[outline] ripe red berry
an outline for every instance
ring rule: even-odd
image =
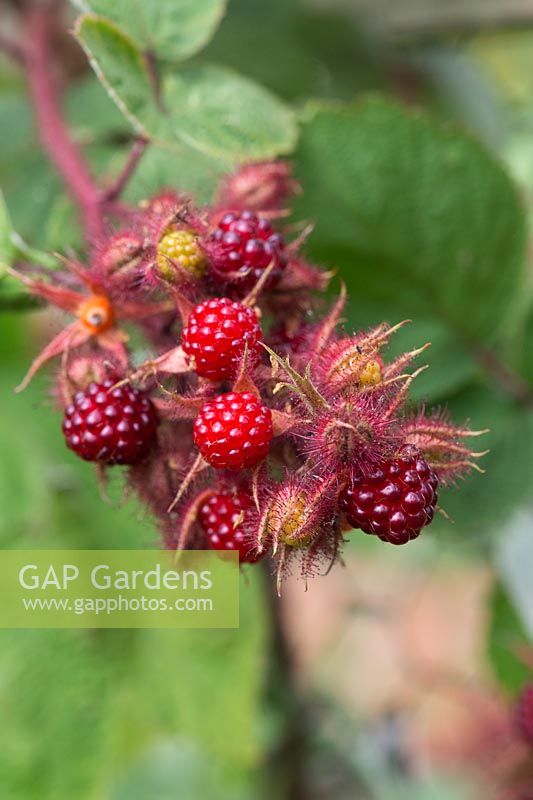
[[[209,238],[211,258],[216,271],[227,277],[229,283],[238,283],[242,289],[247,290],[257,282],[266,268],[274,261],[275,266],[268,282],[269,287],[279,280],[287,262],[284,239],[279,233],[275,232],[272,225],[267,219],[249,211],[236,212],[230,211],[223,216]]]
[[[423,527],[430,524],[433,518],[438,496],[438,477],[421,456],[416,454],[407,454],[397,458],[384,461],[367,475],[355,478],[341,496],[341,507],[351,525],[392,544],[403,544],[418,537]]]
[[[199,509],[199,520],[211,547],[217,550],[237,550],[239,554],[239,562],[255,563],[261,557],[255,553],[253,548],[247,540],[243,531],[243,523],[246,512],[252,505],[252,499],[246,492],[231,493],[227,490],[211,495]]]
[[[519,733],[525,742],[533,747],[533,683],[528,683],[518,698],[515,709],[515,715],[516,725]]]
[[[135,464],[145,456],[153,443],[158,422],[156,410],[148,397],[142,392],[128,385],[112,389],[116,381],[108,380],[102,383],[91,383],[86,390],[77,392],[72,402],[65,410],[62,427],[67,446],[83,459],[108,464]]]
[[[235,470],[254,466],[266,457],[273,435],[271,410],[254,394],[247,392],[233,392],[217,396],[203,405],[194,423],[194,440],[205,460],[214,467]]]
[[[182,348],[193,363],[196,374],[214,380],[222,380],[232,378],[247,344],[251,355],[256,357],[258,348],[257,344],[262,335],[257,315],[254,310],[238,302],[234,302],[228,298],[215,298],[199,304],[192,311],[182,333]]]

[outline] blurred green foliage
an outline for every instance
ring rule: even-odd
[[[9,800],[61,800],[69,798],[166,798],[184,796],[193,800],[253,797],[252,781],[261,763],[266,734],[261,709],[265,675],[265,625],[261,611],[261,579],[243,579],[240,630],[207,631],[0,631],[0,714],[3,733],[0,763],[0,796]],[[110,485],[114,508],[101,502],[94,473],[62,447],[59,420],[44,380],[37,381],[22,396],[12,393],[34,343],[22,316],[3,314],[0,319],[2,413],[0,417],[1,458],[0,463],[0,541],[3,548],[141,548],[157,543],[153,522],[130,500],[124,503],[120,478]]]

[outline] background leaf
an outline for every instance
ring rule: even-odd
[[[511,348],[506,344],[520,326],[516,311],[525,287],[525,217],[515,188],[497,162],[471,138],[383,100],[368,99],[352,106],[313,106],[305,120],[297,154],[298,174],[306,190],[297,203],[297,216],[319,221],[309,243],[315,259],[340,269],[351,296],[350,323],[357,328],[373,325],[386,318],[393,323],[406,318],[415,321],[395,337],[392,352],[433,341],[436,347],[423,355],[430,368],[419,380],[415,395],[437,402],[480,376],[477,347],[498,342],[499,354],[503,359]]]
[[[137,130],[153,138],[155,142],[171,151],[191,148],[228,165],[246,160],[259,159],[290,152],[296,141],[297,130],[293,113],[267,90],[228,69],[211,65],[190,66],[181,70],[163,71],[161,77],[159,109],[153,94],[146,65],[139,50],[120,30],[101,18],[85,16],[78,22],[77,35],[86,50],[97,73],[104,81],[112,96]]]
[[[12,240],[12,236],[13,230],[10,216],[2,193],[0,190],[0,278],[3,277],[3,267],[11,266],[15,253],[15,249]]]
[[[76,6],[83,11],[88,11],[109,19],[121,27],[142,52],[152,51],[159,58],[173,61],[188,58],[202,48],[210,39],[217,27],[225,11],[226,4],[225,0],[157,0],[153,2],[138,0],[74,0]]]
[[[298,213],[321,221],[311,242],[323,257],[332,248],[328,261],[342,266],[354,296],[371,302],[381,300],[409,316],[431,315],[462,337],[495,338],[514,309],[524,274],[525,221],[516,190],[495,160],[468,136],[436,125],[422,114],[410,113],[392,103],[373,98],[348,107],[319,107],[311,111],[304,125],[298,155],[298,171],[307,190],[298,203]]]
[[[121,29],[104,18],[86,14],[78,20],[75,31],[78,39],[82,45],[97,76],[103,83],[110,95],[138,133],[147,133],[139,119],[139,113],[154,114],[155,103],[146,62],[142,53],[132,40]]]
[[[488,639],[488,655],[492,668],[500,686],[512,697],[516,696],[530,679],[532,671],[519,658],[519,648],[531,647],[531,638],[527,634],[516,610],[504,589],[501,585],[496,584],[493,590],[489,606],[490,624]]]
[[[355,17],[330,3],[311,4],[302,0],[279,0],[267,3],[262,0],[232,0],[229,11],[203,55],[206,59],[232,67],[268,87],[281,97],[299,104],[311,97],[319,97],[352,99],[357,91],[380,88],[386,78],[379,56]]]
[[[0,309],[4,310],[8,309],[31,308],[37,304],[21,286],[17,280],[7,273],[6,268],[11,267],[17,258],[26,258],[47,267],[56,266],[56,260],[51,256],[28,247],[13,229],[11,219],[2,193],[0,190]]]
[[[511,514],[528,499],[532,485],[531,465],[533,457],[533,415],[530,409],[517,407],[517,403],[501,392],[497,386],[479,382],[477,386],[466,388],[455,395],[450,396],[448,404],[456,420],[471,419],[475,428],[488,428],[489,432],[476,440],[474,446],[490,452],[479,461],[485,474],[473,473],[457,486],[451,486],[440,493],[439,503],[451,518],[452,523],[438,515],[434,523],[435,529],[463,541],[466,536],[478,543],[488,557],[492,543],[506,535]],[[434,364],[432,369],[438,369],[438,364]]]

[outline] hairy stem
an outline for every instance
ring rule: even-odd
[[[148,144],[148,140],[140,136],[134,143],[122,170],[117,177],[112,185],[105,191],[104,198],[105,202],[110,203],[115,201],[122,193],[127,184],[134,173],[141,158]]]
[[[0,39],[0,48],[9,48],[13,55],[25,68],[40,140],[44,150],[50,161],[63,180],[65,187],[79,210],[88,246],[93,246],[102,236],[105,231],[105,213],[120,214],[125,210],[116,202],[133,174],[148,144],[145,138],[139,137],[135,142],[121,172],[107,190],[102,189],[89,168],[81,150],[71,136],[61,106],[59,89],[52,74],[53,52],[52,40],[57,22],[56,16],[62,8],[53,0],[47,4],[32,6],[22,11],[25,27],[25,37],[24,48]]]
[[[101,202],[101,191],[92,176],[79,148],[70,137],[67,125],[62,112],[56,84],[50,72],[52,55],[50,42],[52,30],[53,19],[45,6],[36,6],[29,9],[26,16],[25,64],[30,94],[33,103],[41,143],[51,162],[61,176],[72,198],[80,210],[87,240],[92,243],[102,235],[104,226]]]

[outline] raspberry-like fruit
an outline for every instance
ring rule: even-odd
[[[157,413],[150,399],[142,392],[130,386],[112,388],[117,381],[107,380],[102,383],[90,383],[86,390],[77,392],[72,402],[65,410],[62,427],[67,446],[83,459],[108,464],[134,464],[141,460],[148,452],[154,440],[158,422]]]
[[[423,527],[430,524],[433,518],[438,496],[438,479],[435,473],[419,454],[406,454],[397,458],[385,461],[364,477],[355,478],[341,496],[341,507],[351,525],[392,544],[403,544],[418,537]]]
[[[520,735],[525,742],[533,747],[533,683],[528,683],[522,691],[517,701],[515,709],[515,719],[517,728]]]
[[[197,305],[190,314],[186,325],[182,333],[182,348],[193,363],[196,374],[214,380],[223,380],[233,377],[247,344],[251,357],[257,357],[258,344],[262,334],[257,315],[254,310],[238,302],[234,302],[227,298],[213,298]]]
[[[175,270],[172,262],[176,262],[178,266],[193,277],[198,278],[202,277],[207,267],[206,257],[199,243],[198,237],[192,233],[184,230],[174,230],[166,233],[159,242],[157,249],[157,264],[159,275],[172,283],[176,278]]]
[[[255,563],[260,557],[246,539],[243,529],[243,522],[247,511],[252,505],[252,498],[246,492],[231,493],[227,490],[211,495],[199,509],[199,520],[211,547],[217,550],[237,550],[239,554],[239,562]]]
[[[249,211],[229,212],[223,215],[214,231],[210,235],[210,249],[214,266],[217,272],[227,276],[229,282],[235,282],[244,290],[251,288],[259,279],[266,268],[273,262],[274,268],[268,281],[268,286],[274,285],[280,278],[287,262],[284,239],[281,234],[275,232],[272,225],[267,219]]]
[[[266,457],[273,435],[271,410],[257,397],[249,392],[233,392],[217,396],[203,405],[194,423],[194,440],[205,460],[214,467],[224,469],[237,470],[254,466]]]

